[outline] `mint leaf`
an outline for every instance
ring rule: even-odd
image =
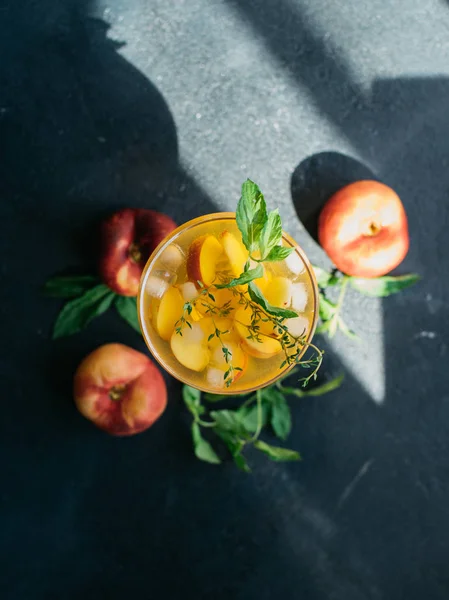
[[[252,301],[258,304],[269,314],[283,318],[293,318],[298,316],[296,312],[287,309],[275,307],[268,303],[262,293],[256,285],[252,281],[248,285],[248,292],[250,297]]]
[[[258,427],[258,407],[256,403],[251,406],[243,407],[238,410],[238,414],[242,424],[245,429],[249,432],[253,433],[257,431]],[[261,417],[262,427],[266,425],[268,421],[270,409],[268,404],[264,402],[261,407]]]
[[[55,339],[76,333],[82,329],[94,318],[100,315],[106,311],[112,303],[116,295],[109,287],[103,284],[100,284],[87,291],[81,296],[66,303],[59,314],[54,327],[53,334],[53,339]]]
[[[275,461],[296,461],[301,460],[300,454],[296,451],[270,445],[266,443],[261,440],[254,441],[254,447],[256,448],[265,454],[271,459]]]
[[[328,321],[335,313],[337,308],[336,304],[326,298],[323,293],[319,292],[319,316],[322,321]]]
[[[137,302],[136,297],[122,296],[117,296],[115,302],[115,306],[120,316],[134,329],[139,333],[141,333],[137,312]]]
[[[329,284],[330,281],[332,277],[332,273],[330,273],[319,267],[315,265],[312,265],[314,271],[318,286],[322,288],[326,288]]]
[[[406,288],[416,283],[420,278],[420,276],[416,274],[409,274],[401,276],[387,276],[370,279],[362,278],[350,277],[349,282],[351,286],[364,295],[376,297],[385,297],[397,293]]]
[[[276,246],[271,249],[269,253],[264,259],[265,262],[276,262],[281,261],[287,258],[295,249],[290,247],[291,248],[280,246]]]
[[[215,284],[215,287],[219,289],[235,287],[235,286],[247,284],[248,283],[263,276],[264,272],[262,264],[258,264],[254,269],[250,269],[241,274],[238,278],[236,278],[225,284]]]
[[[235,435],[226,431],[219,430],[215,430],[215,432],[222,440],[228,448],[233,458],[234,462],[238,468],[245,472],[249,472],[251,471],[247,462],[243,455],[241,453],[245,445],[245,441],[239,438]]]
[[[69,298],[79,296],[99,282],[97,277],[90,275],[69,275],[67,276],[57,276],[50,279],[44,284],[43,289],[44,294],[53,297]]]
[[[204,413],[205,409],[201,404],[201,392],[195,388],[192,387],[184,383],[182,390],[182,395],[184,402],[191,413],[194,417],[198,416]]]
[[[217,455],[209,442],[202,437],[200,428],[197,422],[193,422],[191,432],[192,430],[192,436],[194,447],[194,452],[197,458],[203,461],[213,464],[220,464],[221,462],[220,458]]]
[[[268,218],[267,213],[265,200],[259,188],[255,183],[248,179],[242,186],[241,198],[238,203],[236,213],[236,222],[242,236],[242,240],[245,246],[250,253],[258,249],[261,232]]]
[[[270,394],[271,402],[271,425],[276,436],[285,441],[290,433],[292,424],[291,415],[291,411],[285,398],[281,392],[275,389],[273,389]]]
[[[278,245],[282,238],[282,224],[278,209],[275,209],[269,213],[266,221],[260,233],[259,246],[260,250],[261,260],[265,260],[265,258],[269,253],[272,248]]]
[[[216,427],[220,430],[231,432],[234,434],[239,435],[245,436],[247,432],[239,416],[237,411],[225,410],[218,411],[211,411],[210,416],[216,422]]]

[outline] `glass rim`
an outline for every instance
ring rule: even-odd
[[[166,372],[182,383],[206,393],[232,396],[250,393],[273,384],[282,376],[283,377],[297,365],[293,364],[280,369],[278,374],[259,385],[253,386],[243,390],[234,391],[228,387],[221,390],[212,389],[191,383],[178,374],[175,369],[168,365],[160,355],[153,343],[143,317],[144,309],[144,292],[148,278],[151,272],[152,265],[167,246],[174,242],[179,235],[186,231],[206,222],[228,220],[236,221],[235,212],[217,212],[201,216],[188,221],[178,227],[165,237],[153,251],[146,263],[141,276],[137,300],[137,310],[140,329],[145,342],[153,357]],[[304,264],[311,282],[313,291],[313,321],[303,349],[298,358],[303,356],[314,335],[318,319],[318,286],[313,268],[308,258],[302,249],[292,237],[283,230],[282,237],[299,255]]]

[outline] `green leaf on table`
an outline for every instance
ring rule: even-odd
[[[81,296],[67,302],[60,312],[56,321],[53,332],[53,339],[55,339],[76,333],[85,327],[91,320],[105,312],[111,305],[116,295],[110,288],[103,284],[100,284],[87,291]]]
[[[330,320],[335,313],[337,308],[336,304],[326,298],[324,294],[320,292],[319,295],[319,315],[321,320],[325,322]]]
[[[326,271],[320,267],[316,266],[317,265],[312,265],[314,271],[318,286],[322,288],[326,288],[329,284],[329,282],[332,276],[332,273]]]
[[[259,188],[255,183],[248,179],[243,183],[242,188],[241,197],[238,203],[236,213],[236,222],[242,236],[242,240],[245,246],[250,253],[259,249],[259,241],[262,230],[268,218],[265,200]]]
[[[250,472],[251,470],[245,458],[242,454],[242,451],[245,445],[245,441],[241,439],[237,436],[227,431],[224,431],[219,429],[215,429],[214,431],[226,445],[230,453],[233,458],[234,462],[238,468],[245,472]]]
[[[258,287],[252,282],[248,283],[248,292],[250,297],[252,301],[258,304],[269,314],[283,318],[293,318],[298,316],[296,312],[286,309],[273,306],[267,301]]]
[[[184,383],[182,390],[182,395],[184,402],[188,409],[194,417],[198,416],[204,413],[205,409],[201,404],[201,392],[197,389],[190,386]]]
[[[348,280],[351,286],[364,295],[375,297],[385,297],[397,293],[419,281],[420,276],[416,274],[408,274],[401,276],[385,276],[371,279],[352,277]]]
[[[278,209],[269,212],[265,223],[260,234],[259,246],[260,250],[260,256],[261,260],[265,260],[265,257],[269,254],[272,249],[278,245],[282,238],[282,224]]]
[[[285,441],[290,433],[292,424],[291,416],[291,412],[287,402],[283,394],[279,390],[273,389],[271,395],[272,399],[271,410],[271,425],[276,436]]]
[[[116,296],[115,305],[117,311],[122,318],[134,329],[139,333],[141,333],[138,317],[137,310],[137,302],[136,297],[124,296]]]
[[[231,432],[237,435],[241,435],[245,436],[247,432],[237,411],[228,410],[224,409],[219,411],[211,411],[210,416],[215,422],[218,429],[221,430]]]
[[[290,248],[281,246],[276,246],[271,249],[269,253],[264,259],[265,262],[274,262],[281,261],[287,258],[294,250],[291,246]]]
[[[217,455],[209,442],[202,437],[200,427],[197,422],[193,422],[191,432],[192,430],[192,435],[194,450],[196,457],[203,461],[213,464],[220,464],[221,462],[220,458]]]
[[[263,276],[264,272],[262,264],[258,264],[255,268],[251,269],[242,273],[239,277],[232,280],[228,283],[224,284],[215,284],[215,287],[219,289],[235,287],[235,286],[248,284],[250,282]]]
[[[296,461],[301,460],[300,454],[296,451],[280,447],[270,445],[266,443],[261,440],[256,440],[253,446],[268,456],[271,460],[278,461]]]
[[[253,405],[241,407],[238,411],[239,419],[246,431],[253,433],[257,431],[258,427],[259,409],[257,404],[251,404]],[[263,427],[267,424],[269,417],[270,407],[266,402],[262,402],[261,409],[261,426]]]
[[[68,275],[64,276],[56,276],[51,278],[44,284],[43,289],[44,294],[52,297],[69,298],[78,296],[90,289],[96,284],[98,283],[98,277],[91,275]]]

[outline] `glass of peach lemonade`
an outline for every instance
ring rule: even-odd
[[[311,343],[318,316],[318,290],[313,270],[303,251],[290,236],[283,231],[277,210],[267,214],[264,199],[256,185],[249,180],[243,185],[237,213],[225,212],[210,214],[192,220],[175,229],[152,253],[142,274],[138,299],[138,315],[144,339],[155,358],[175,378],[202,391],[218,394],[238,394],[253,391],[272,383],[298,364],[309,369],[305,382],[314,376],[321,363],[322,352]],[[308,361],[302,358],[308,348],[313,355]]]

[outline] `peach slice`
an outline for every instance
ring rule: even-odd
[[[206,367],[210,359],[210,352],[207,346],[207,339],[204,332],[199,323],[191,322],[191,327],[185,326],[182,331],[182,335],[173,331],[170,342],[171,349],[176,359],[185,367],[194,371],[200,372]]]
[[[203,330],[208,339],[211,335],[215,333],[215,327],[219,329],[219,331],[224,332],[220,336],[223,341],[228,341],[239,342],[240,338],[235,331],[233,327],[233,320],[226,318],[221,318],[206,316],[199,321],[199,324]],[[215,335],[208,343],[211,348],[212,348],[220,344],[219,340]]]
[[[274,306],[286,308],[286,307],[290,306],[292,297],[292,284],[291,280],[285,277],[274,277],[265,291],[265,296],[268,302]]]
[[[266,291],[271,283],[272,279],[272,274],[263,267],[264,269],[264,273],[262,277],[254,280],[254,282],[262,292],[265,296]],[[257,265],[256,264],[252,265],[251,264],[251,268],[253,268]]]
[[[181,318],[183,311],[184,301],[181,294],[177,288],[171,287],[165,293],[160,302],[157,312],[155,323],[156,328],[161,338],[167,341],[170,340],[175,327],[176,322]]]
[[[190,247],[187,260],[187,273],[189,278],[193,281],[201,281],[205,286],[210,286],[216,278],[216,266],[223,254],[223,247],[214,235],[205,235],[194,240]]]
[[[236,238],[233,234],[225,230],[220,236],[220,240],[223,246],[224,251],[228,259],[231,270],[234,276],[237,277],[243,273],[244,267],[249,255],[243,243]]]
[[[229,308],[231,317],[238,304],[238,297],[233,294],[231,290],[226,288],[220,289],[213,288],[209,291],[214,298],[214,300],[207,296],[200,297],[200,298],[196,303],[196,309],[202,314],[206,316],[210,314],[209,304],[219,309],[223,308],[228,303],[230,304],[225,308]]]
[[[260,341],[253,340],[247,338],[250,334],[248,327],[251,323],[252,317],[252,310],[248,307],[241,307],[236,312],[234,320],[234,325],[237,332],[242,340],[242,347],[245,352],[252,356],[259,358],[269,358],[280,352],[282,348],[280,342],[276,339],[276,335],[272,322],[259,322]]]
[[[187,282],[179,285],[179,289],[183,298],[184,302],[190,302],[198,297],[198,291],[195,285],[191,282]],[[202,314],[193,306],[191,312],[189,316],[192,321],[198,321],[202,318]]]
[[[211,356],[211,364],[216,367],[225,371],[228,369],[230,361],[232,363],[233,367],[244,368],[248,359],[238,343],[223,341],[224,345],[225,346],[217,345],[213,350]],[[227,361],[223,351],[223,346],[229,351],[229,361]]]

